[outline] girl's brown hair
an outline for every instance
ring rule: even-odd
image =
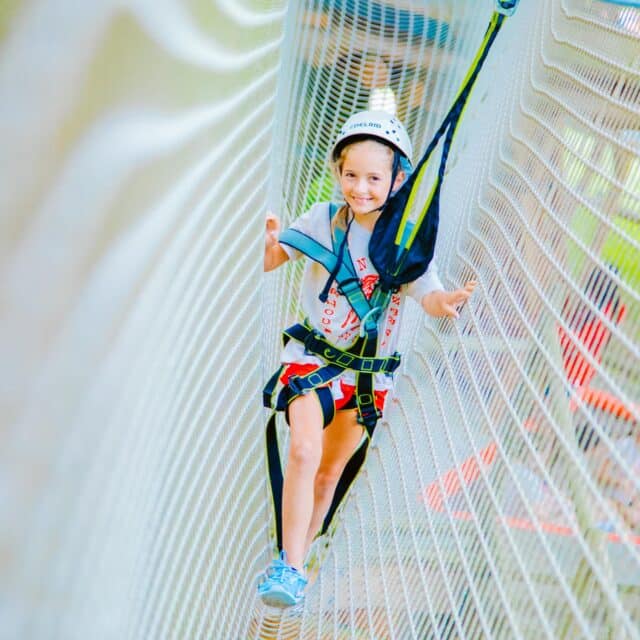
[[[377,143],[387,149],[392,160],[394,152],[393,148],[380,139],[367,135],[363,135],[361,136],[355,136],[347,140],[344,145],[339,148],[336,159],[330,163],[337,176],[341,175],[342,168],[349,148],[359,143],[370,140]]]

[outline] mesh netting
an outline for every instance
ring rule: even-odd
[[[0,556],[0,638],[18,638],[639,638],[640,615],[640,8],[595,0],[525,0],[504,26],[477,83],[452,149],[441,204],[441,227],[435,256],[448,289],[474,276],[479,286],[457,321],[430,319],[408,301],[400,345],[405,356],[393,399],[372,445],[366,464],[330,533],[312,547],[312,583],[303,606],[283,612],[265,608],[255,597],[255,579],[273,550],[259,389],[277,362],[280,330],[299,318],[300,263],[261,276],[263,211],[269,206],[288,223],[317,201],[338,197],[325,159],[334,133],[352,111],[370,107],[396,111],[410,132],[416,150],[424,149],[454,96],[488,24],[492,3],[482,0],[306,0],[289,4],[259,1],[182,4],[168,0],[153,6],[133,1],[86,6],[32,1],[0,12],[1,163],[3,170],[0,275],[2,286],[2,436]]]
[[[637,65],[640,12],[600,3],[525,3],[503,29],[475,89],[453,149],[443,198],[437,260],[450,288],[476,276],[480,286],[458,322],[428,320],[413,306],[404,326],[405,365],[396,387],[396,398],[329,545],[315,547],[322,569],[303,610],[286,619],[295,637],[456,637],[636,637],[640,613],[640,511],[637,504],[640,439],[638,429],[638,303],[640,268],[639,79]],[[284,128],[284,193],[277,206],[292,219],[316,200],[336,196],[325,162],[333,133],[353,110],[381,106],[395,110],[408,127],[417,149],[423,149],[451,102],[485,30],[491,8],[480,3],[397,3],[394,9],[373,3],[312,2],[289,30],[293,59]],[[280,327],[296,318],[299,264],[271,285],[280,304]]]

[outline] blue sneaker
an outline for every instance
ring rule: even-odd
[[[258,586],[258,593],[265,604],[274,607],[283,608],[296,605],[302,602],[304,598],[304,590],[308,581],[299,571],[287,563],[286,553],[282,551],[279,558],[274,560],[265,571]]]

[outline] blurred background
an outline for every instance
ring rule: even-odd
[[[405,357],[394,402],[378,431],[367,465],[329,537],[317,543],[312,560],[323,567],[301,611],[274,613],[255,600],[255,577],[272,555],[271,516],[264,458],[260,388],[277,363],[280,330],[299,316],[300,263],[262,274],[263,219],[268,208],[289,222],[317,201],[340,198],[325,161],[335,132],[352,111],[376,107],[397,114],[409,129],[417,158],[446,113],[490,21],[491,0],[214,0],[100,0],[84,5],[63,0],[4,0],[0,10],[0,639],[103,638],[639,638],[640,604],[640,13],[637,3],[588,0],[525,0],[503,29],[474,91],[450,157],[437,253],[442,278],[449,288],[474,275],[479,288],[457,323],[428,319],[408,304],[401,341]]]

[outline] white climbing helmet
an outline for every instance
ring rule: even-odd
[[[354,114],[345,122],[338,134],[331,151],[331,159],[335,162],[344,143],[349,138],[362,135],[380,139],[395,148],[411,162],[412,148],[410,139],[406,130],[400,121],[393,115],[384,111],[363,111]]]

